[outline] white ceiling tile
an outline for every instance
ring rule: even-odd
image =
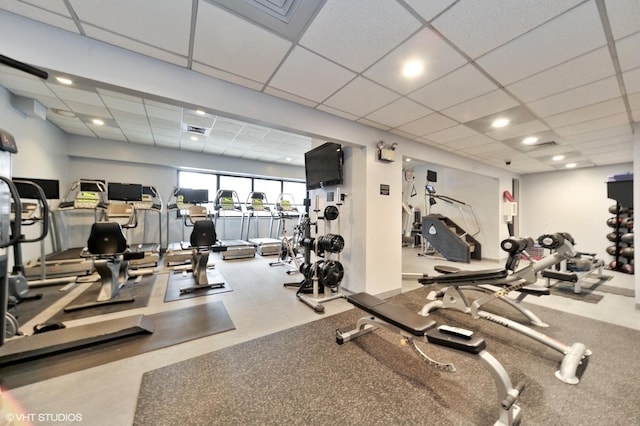
[[[435,110],[441,110],[448,107],[476,97],[480,95],[497,89],[497,86],[471,65],[466,65],[410,94],[409,97]]]
[[[635,32],[640,31],[640,2],[633,0],[605,0],[606,9],[614,39],[619,39]]]
[[[239,133],[246,124],[239,121],[227,118],[222,117],[218,117],[218,118],[215,122],[213,127],[212,132],[217,131],[221,131],[231,133]]]
[[[353,114],[350,114],[344,111],[321,104],[316,107],[316,109],[335,115],[341,117],[351,120],[357,120],[359,117]]]
[[[609,128],[614,128],[629,122],[626,112],[616,114],[609,116],[590,120],[585,122],[579,123],[564,127],[556,128],[555,132],[562,137],[574,136],[579,134],[586,133]]]
[[[504,85],[506,85],[581,55],[592,50],[605,45],[606,41],[595,2],[586,2],[579,6],[478,59],[477,63]],[[536,7],[536,3],[522,2]]]
[[[90,105],[98,106],[102,106],[104,105],[100,97],[95,93],[77,89],[70,87],[59,85],[53,84],[49,84],[50,89],[59,97],[66,100],[77,102]]]
[[[411,135],[422,136],[429,134],[457,125],[458,123],[453,120],[438,113],[432,114],[401,126],[398,129]]]
[[[544,117],[579,108],[614,98],[620,96],[620,91],[616,77],[612,77],[576,88],[533,102],[529,104],[530,109],[540,116]]]
[[[626,125],[620,126],[613,128],[609,128],[592,132],[564,138],[567,143],[578,144],[590,141],[596,141],[608,138],[617,137],[621,137],[632,134],[631,126],[627,124]]]
[[[494,140],[484,135],[478,134],[473,136],[455,140],[447,141],[446,144],[449,147],[456,150],[466,150],[470,148],[483,146],[495,142]],[[430,138],[433,138],[433,135],[429,135]]]
[[[272,87],[267,87],[264,89],[264,93],[272,95],[293,102],[306,106],[313,108],[318,105],[318,102],[312,101],[292,94]]]
[[[447,115],[463,123],[501,111],[506,110],[517,105],[516,101],[502,90],[497,90],[485,94],[442,111],[442,113]]]
[[[150,129],[149,125],[143,122],[139,121],[120,121],[119,124],[120,129],[124,132],[136,132],[142,134],[150,134]]]
[[[365,118],[361,118],[356,120],[358,122],[369,126],[372,127],[387,131],[391,129],[391,127],[383,125],[379,123],[372,121],[368,120]]]
[[[481,135],[477,132],[463,125],[459,125],[426,135],[429,139],[439,143],[443,143],[461,139],[465,138],[466,139]]]
[[[142,114],[138,114],[127,111],[122,111],[115,109],[109,109],[109,110],[114,119],[120,122],[139,123],[144,123],[145,126],[149,127],[147,115]]]
[[[365,76],[383,85],[401,93],[406,94],[448,73],[466,63],[465,59],[445,42],[441,37],[434,32],[425,28],[413,36],[365,72]],[[424,72],[414,78],[408,78],[402,75],[403,66],[410,61],[420,61],[424,67]]]
[[[640,67],[633,70],[623,73],[623,78],[625,86],[627,93],[633,93],[640,92]],[[640,44],[638,47],[640,53]]]
[[[282,90],[317,102],[321,102],[354,78],[356,74],[325,59],[299,46],[294,48],[269,83],[269,85]]]
[[[351,1],[335,0],[328,0],[301,38],[299,44],[356,72],[361,72],[388,52],[419,28],[420,22],[396,2],[385,0]]]
[[[620,164],[629,162],[632,157],[633,153],[633,149],[620,149],[618,150],[609,152],[609,153],[599,154],[590,159],[597,165]]]
[[[506,2],[502,0],[484,0],[482,1],[460,1],[433,21],[434,27],[471,57],[475,58],[513,39],[564,12],[582,0],[548,0],[532,2],[522,1]]]
[[[106,2],[98,0],[69,0],[80,21],[95,27],[106,29],[130,39],[142,42],[150,46],[161,47],[165,50],[182,55],[188,54],[192,0],[175,0],[168,2],[159,2],[155,0],[113,0]]]
[[[240,86],[244,86],[254,90],[260,91],[264,87],[263,83],[258,82],[221,70],[194,61],[192,64],[192,70],[215,78],[233,83]]]
[[[523,137],[536,135],[535,134],[549,130],[549,128],[543,123],[538,120],[532,121],[514,125],[510,125],[487,133],[487,136],[491,137],[497,140],[504,141],[512,138],[521,136]]]
[[[593,104],[586,107],[576,109],[562,113],[550,116],[545,118],[545,122],[553,128],[565,126],[607,116],[625,111],[625,106],[623,100],[620,98],[616,98],[608,101]]]
[[[363,116],[400,97],[397,94],[375,83],[361,77],[358,77],[324,102],[327,105],[357,116]]]
[[[64,30],[76,33],[80,32],[67,10],[63,17],[60,14],[64,5],[60,6],[61,0],[53,1],[45,0],[38,2],[37,7],[21,2],[13,0],[2,0],[0,3],[0,9],[6,10],[13,13],[60,28]],[[48,12],[51,11],[56,13]],[[50,4],[46,6],[49,2]]]
[[[162,137],[179,138],[181,133],[180,126],[171,128],[156,126],[152,124],[151,129],[152,134],[156,137]]]
[[[640,32],[637,33],[616,42],[616,48],[622,72],[623,71],[627,71],[640,66]]]
[[[117,110],[129,112],[139,114],[145,117],[146,112],[143,104],[141,98],[136,102],[115,97],[102,95],[102,99],[106,106],[111,110]]]
[[[433,112],[433,111],[406,98],[401,98],[369,114],[364,118],[393,128],[427,115]]]
[[[640,122],[640,109],[636,109],[632,110],[632,117],[635,122]]]
[[[424,19],[427,21],[431,20],[440,13],[456,1],[454,0],[431,0],[427,1],[421,0],[404,0],[408,5]]]
[[[628,146],[632,144],[632,135],[623,135],[619,136],[610,138],[600,139],[592,141],[574,144],[575,147],[585,154],[588,155],[599,153],[604,153],[610,151],[614,146],[621,145]]]
[[[219,8],[206,2],[199,2],[193,49],[193,59],[207,65],[244,77],[261,82],[266,82],[280,63],[291,46],[290,42]]]
[[[65,0],[21,0],[25,3],[31,4],[33,5],[67,17],[71,18],[69,11],[64,1]]]
[[[154,118],[175,122],[180,122],[182,117],[182,109],[170,109],[160,106],[152,104],[147,100],[145,100],[144,103],[146,113],[149,117]]]
[[[603,47],[574,59],[507,86],[506,89],[523,101],[528,102],[543,98],[553,94],[614,75],[615,71],[608,48]]]
[[[67,101],[66,104],[71,110],[77,114],[89,115],[101,118],[111,118],[111,114],[105,107],[96,105],[91,105],[83,103],[77,102],[71,102]]]
[[[406,138],[408,139],[412,139],[416,137],[415,135],[398,129],[396,128],[397,129],[393,129],[389,130],[389,132]]]
[[[3,71],[0,75],[0,84],[14,93],[19,92],[26,93],[30,93],[34,95],[39,95],[51,97],[54,94],[44,82],[33,77],[29,77],[24,73],[20,73],[23,75],[5,74]],[[4,72],[5,67],[1,68]]]

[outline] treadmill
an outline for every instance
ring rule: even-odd
[[[25,275],[27,279],[48,278],[59,278],[89,275],[93,273],[94,269],[92,261],[80,255],[84,247],[74,247],[62,249],[61,236],[61,227],[56,215],[73,213],[73,214],[93,212],[93,221],[96,222],[105,218],[105,212],[107,207],[106,198],[106,187],[104,181],[81,179],[74,182],[68,189],[64,197],[59,203],[57,209],[51,214],[53,233],[52,231],[54,252],[45,256],[42,263],[42,257],[25,262]]]
[[[140,184],[108,182],[108,199],[109,203],[106,210],[107,220],[118,222],[125,231],[137,228],[140,223],[139,218],[140,212],[155,211],[158,215],[158,223],[161,228],[160,214],[162,210],[161,200],[158,204],[159,196],[153,187],[146,187]],[[145,267],[154,267],[158,265],[160,254],[160,243],[133,243],[129,242],[129,250],[134,253],[142,253],[142,257],[129,260],[129,267],[133,269]],[[143,230],[145,225],[146,213],[142,219]],[[144,241],[144,229],[142,233]]]
[[[220,239],[221,245],[227,247],[227,250],[220,252],[222,259],[237,259],[255,257],[256,249],[252,243],[242,240],[242,218],[240,228],[240,239],[232,239],[234,240],[225,239],[227,235],[226,229],[227,225],[226,221],[228,215],[232,215],[236,217],[243,217],[243,211],[237,194],[235,190],[218,190],[214,202],[214,208],[216,212],[214,219],[214,223],[219,233],[225,237]],[[218,221],[222,217],[222,232],[219,232]]]
[[[268,256],[280,254],[282,242],[279,239],[267,237],[259,237],[260,231],[260,217],[268,217],[271,221],[273,218],[272,213],[267,201],[266,193],[262,192],[250,192],[247,199],[240,229],[244,229],[244,219],[247,217],[246,240],[255,246],[257,253],[262,256]],[[254,217],[256,220],[256,236],[251,238],[251,224]]]
[[[182,243],[186,240],[184,233],[185,227],[192,227],[195,221],[208,218],[209,214],[205,205],[209,202],[208,189],[196,189],[175,187],[172,192],[167,202],[167,224],[166,228],[167,236],[167,249],[164,254],[163,261],[166,266],[173,267],[187,264],[191,264],[192,256],[192,250],[185,247],[190,245]],[[182,218],[182,233],[180,242],[169,243],[170,239],[170,217],[173,210]]]

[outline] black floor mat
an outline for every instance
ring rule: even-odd
[[[195,281],[191,272],[183,273],[179,271],[173,271],[169,273],[167,288],[164,301],[167,302],[208,295],[226,292],[233,291],[229,284],[218,270],[212,268],[207,271],[208,283],[225,283],[224,287],[216,288],[205,288],[183,294],[180,294],[180,289],[183,288],[195,285]]]
[[[222,301],[215,301],[196,306],[154,314],[148,316],[155,326],[154,334],[139,336],[133,336],[40,359],[6,367],[0,369],[0,388],[5,389],[11,389],[104,364],[136,355],[182,343],[199,338],[234,329],[235,327]]]

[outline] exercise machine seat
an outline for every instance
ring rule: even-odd
[[[87,249],[90,254],[97,256],[110,256],[122,254],[127,250],[127,241],[122,228],[120,224],[116,222],[97,222],[92,225],[91,231],[87,243]]]
[[[214,223],[209,220],[199,220],[194,223],[193,229],[190,236],[190,245],[193,247],[209,247],[214,245],[217,240],[217,236]]]

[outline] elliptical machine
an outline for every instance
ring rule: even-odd
[[[49,210],[45,194],[42,188],[33,182],[25,180],[13,180],[21,200],[27,198],[34,198],[37,203],[26,203],[21,201],[22,207],[19,212],[14,201],[12,204],[13,215],[11,223],[11,231],[18,237],[18,241],[13,247],[14,265],[11,273],[8,277],[9,305],[16,305],[24,301],[31,300],[37,300],[42,298],[42,294],[28,295],[30,287],[26,278],[21,245],[24,243],[37,242],[42,240],[48,235],[48,220]],[[41,223],[41,229],[39,235],[34,238],[27,238],[22,233],[22,225],[33,225],[37,223]]]

